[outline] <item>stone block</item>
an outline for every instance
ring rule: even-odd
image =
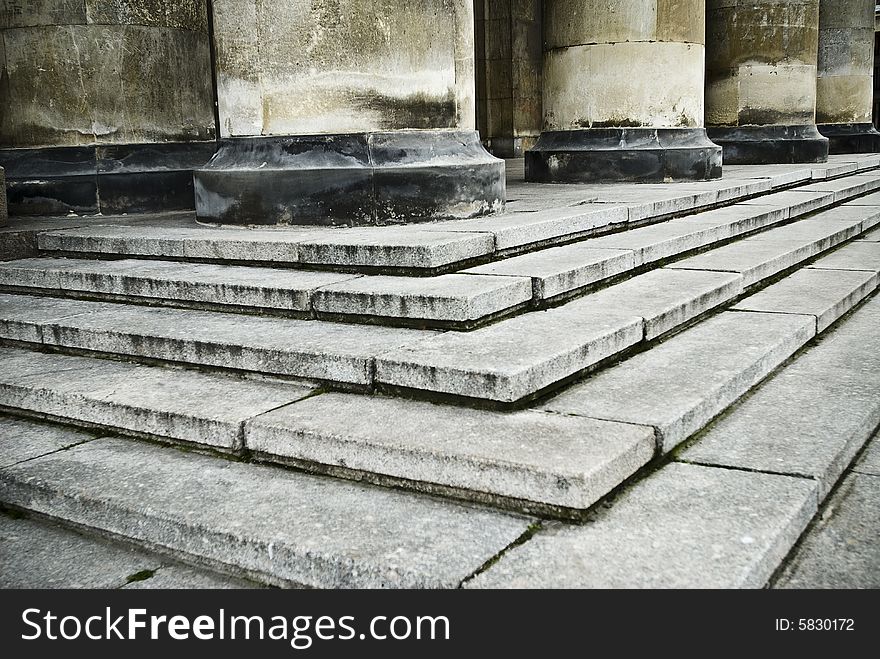
[[[0,467],[8,466],[95,439],[95,433],[54,424],[40,423],[16,417],[0,416]]]

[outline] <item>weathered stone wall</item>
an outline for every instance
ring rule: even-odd
[[[475,0],[478,124],[482,139],[494,154],[503,157],[517,157],[534,144],[541,132],[542,114],[541,72],[542,68],[542,0]]]
[[[545,0],[544,21],[545,49],[543,78],[545,130],[614,127],[699,127],[703,125],[704,0]]]
[[[872,119],[875,4],[872,0],[820,0],[819,35],[816,121],[820,124],[869,123]]]
[[[707,0],[708,26],[706,64],[706,124],[712,126],[785,125],[815,124],[819,0]]]
[[[206,0],[0,0],[0,147],[32,147],[207,140],[215,137]]]
[[[264,0],[213,0],[220,126],[222,137],[349,133],[419,128],[475,128],[473,0]]]

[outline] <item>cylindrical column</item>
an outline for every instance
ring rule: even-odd
[[[221,145],[211,162],[195,174],[197,215],[201,221],[235,224],[380,224],[483,215],[502,209],[505,195],[503,163],[483,150],[474,126],[474,24],[472,0],[419,0],[404,3],[393,0],[213,0]]]
[[[206,0],[45,0],[0,3],[0,162],[6,169],[11,213],[111,212],[193,207],[192,169],[205,163],[214,152],[215,127]]]
[[[542,64],[542,0],[476,0],[477,106],[478,126],[482,140],[492,154],[504,158],[522,157],[525,150],[533,146],[541,132],[542,110],[541,72]]]
[[[829,139],[830,153],[859,153],[880,151],[880,134],[872,125],[875,22],[875,2],[871,0],[820,0],[817,99],[816,119],[820,132]]]
[[[535,147],[526,154],[526,179],[533,181],[657,181],[717,178],[721,175],[721,149],[708,140],[703,125],[704,0],[544,0],[543,132]]]
[[[0,166],[0,226],[6,226],[8,223],[8,214],[5,183],[5,170]]]
[[[706,125],[710,138],[724,148],[724,163],[731,164],[825,162],[828,152],[828,141],[818,132],[815,121],[819,0],[707,0],[706,109]]]

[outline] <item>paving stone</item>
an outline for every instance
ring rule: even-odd
[[[657,430],[662,450],[667,453],[739,398],[815,335],[815,320],[804,316],[742,312],[725,312],[709,319],[648,350],[596,374],[542,405],[543,409],[574,415],[654,426]]]
[[[634,252],[629,250],[597,249],[590,246],[589,241],[564,246],[545,249],[475,267],[464,271],[469,274],[516,276],[526,276],[531,278],[535,298],[546,300],[591,285],[635,268]]]
[[[0,337],[40,344],[42,338],[41,326],[45,324],[83,314],[94,313],[112,308],[112,306],[106,303],[69,300],[46,297],[26,296],[13,296],[0,293]]]
[[[812,184],[797,188],[796,192],[830,192],[834,194],[834,201],[837,203],[871,192],[880,188],[880,177],[875,174],[861,174]]]
[[[296,270],[147,260],[122,259],[113,261],[46,258],[35,258],[0,264],[0,285],[82,292],[170,300],[307,312],[311,311],[311,295],[317,288],[355,279],[357,275]]]
[[[595,518],[583,526],[556,526],[538,533],[527,542],[506,552],[499,560],[465,586],[470,587],[497,588],[762,588],[808,523],[816,509],[815,485],[811,480],[672,463],[627,489],[606,509],[595,512]]]
[[[288,229],[266,229],[258,230],[204,227],[196,225],[189,227],[157,225],[83,227],[72,229],[40,233],[37,238],[39,249],[46,251],[53,251],[181,258],[191,258],[292,263],[298,260],[298,242],[316,232],[316,228]]]
[[[689,216],[616,234],[589,240],[584,243],[584,247],[606,249],[624,249],[633,251],[637,266],[677,256],[683,253],[772,225],[788,218],[788,208],[735,205]]]
[[[615,185],[597,186],[599,202],[609,204],[625,204],[628,211],[628,222],[633,223],[643,222],[648,219],[678,215],[709,206],[717,202],[718,194],[717,189],[689,190],[682,190],[674,184],[653,185],[645,184],[636,186],[628,185]]]
[[[532,298],[532,282],[526,277],[504,277],[484,275],[448,274],[435,277],[408,277],[370,276],[326,286],[315,292],[313,302],[314,310],[320,313],[369,316],[463,323],[482,319],[528,303]]]
[[[251,589],[259,586],[253,583],[219,574],[183,566],[167,566],[159,568],[150,578],[130,582],[121,588],[128,590],[177,589]]]
[[[858,463],[854,467],[854,471],[863,474],[876,476],[880,476],[880,442],[879,435],[875,435],[868,444]]]
[[[49,453],[60,450],[94,439],[96,434],[55,424],[39,423],[23,419],[0,415],[0,467],[8,466]]]
[[[118,588],[126,584],[129,577],[144,570],[156,569],[163,562],[155,556],[135,549],[113,544],[44,522],[0,514],[0,584],[0,588],[40,589],[73,588]]]
[[[743,300],[732,309],[739,310],[812,315],[816,317],[818,333],[823,331],[878,287],[878,273],[847,270],[826,270],[805,268]]]
[[[65,355],[39,353],[3,347],[0,351],[0,399],[5,406],[71,420],[228,449],[238,449],[242,446],[243,424],[246,419],[307,396],[312,390],[299,385],[253,381],[207,374],[186,370],[134,365],[128,363]]]
[[[856,206],[848,204],[843,204],[836,207],[824,210],[810,218],[811,221],[820,220],[826,221],[835,220],[855,223],[856,221],[860,222],[860,230],[864,231],[871,228],[880,221],[880,207],[874,208],[875,207]]]
[[[791,217],[803,215],[831,206],[834,202],[834,194],[826,192],[816,192],[812,193],[789,190],[759,197],[752,200],[746,200],[739,203],[750,205],[785,207],[789,208],[789,213]]]
[[[705,271],[678,270],[661,268],[634,277],[628,280],[593,293],[573,303],[596,312],[632,314],[643,317],[645,325],[645,340],[651,340],[716,307],[737,297],[742,291],[742,278],[739,274]]]
[[[495,250],[502,251],[533,244],[573,237],[615,224],[624,224],[627,220],[627,209],[623,206],[604,204],[586,204],[581,206],[551,209],[533,213],[515,213],[475,219],[440,222],[423,226],[426,231],[452,231],[481,232],[494,236]]]
[[[551,310],[530,312],[469,332],[448,332],[378,355],[376,359],[376,382],[399,387],[505,402],[514,402],[554,384],[640,341],[643,335],[642,319],[626,313],[596,312],[574,302]]]
[[[880,497],[880,477],[852,473],[845,481],[822,513],[816,525],[808,532],[776,584],[775,588],[831,588],[835,589],[880,588],[880,543],[876,542],[880,534],[880,508],[876,505]]]
[[[79,301],[63,301],[71,315],[77,307],[84,313],[50,321],[42,326],[30,316],[30,306],[40,304],[43,298],[21,295],[0,295],[0,332],[4,338],[31,340],[23,337],[37,326],[46,344],[102,352],[305,378],[357,384],[370,384],[373,355],[390,348],[420,341],[435,334],[426,331],[395,328],[175,309],[160,309],[117,304],[99,310],[94,303]]]
[[[770,180],[772,188],[777,188],[810,181],[812,177],[812,170],[802,165],[770,164],[772,165],[745,166],[739,165],[724,165],[723,177],[744,178],[765,178]]]
[[[827,494],[880,422],[880,333],[877,329],[880,318],[880,300],[874,299],[858,310],[855,314],[775,375],[717,421],[692,445],[679,454],[680,459],[697,463],[752,470],[807,476],[818,480],[822,498]]]
[[[489,254],[496,248],[492,236],[486,233],[434,229],[439,225],[422,224],[417,226],[399,227],[373,227],[341,229],[317,233],[311,238],[305,237],[297,243],[298,258],[301,263],[350,267],[417,269],[434,269]]]
[[[147,541],[178,556],[221,564],[276,584],[296,583],[318,587],[454,587],[526,531],[528,519],[405,493],[191,453],[124,440],[102,439],[0,470],[0,500],[138,542]]]
[[[551,414],[530,410],[508,413],[469,409],[394,398],[340,394],[323,394],[254,418],[246,427],[246,443],[251,450],[261,454],[347,468],[411,481],[406,487],[418,489],[439,485],[461,491],[469,499],[490,501],[496,496],[568,508],[587,508],[650,460],[654,452],[654,434],[652,428]]]
[[[855,241],[841,247],[833,252],[813,262],[810,268],[817,268],[825,270],[858,270],[876,272],[880,272],[880,242],[861,242]]]
[[[812,168],[812,179],[819,180],[842,176],[856,172],[860,168],[855,161],[831,161],[820,166]]]

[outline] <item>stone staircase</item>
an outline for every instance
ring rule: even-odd
[[[724,181],[653,186],[513,186],[506,216],[396,228],[255,230],[123,221],[37,232],[38,255],[0,263],[0,407],[33,425],[33,446],[0,450],[0,502],[266,584],[330,587],[585,586],[762,586],[770,579],[833,486],[880,422],[880,307],[873,297],[880,272],[880,157],[839,157],[825,166],[726,167]]]

